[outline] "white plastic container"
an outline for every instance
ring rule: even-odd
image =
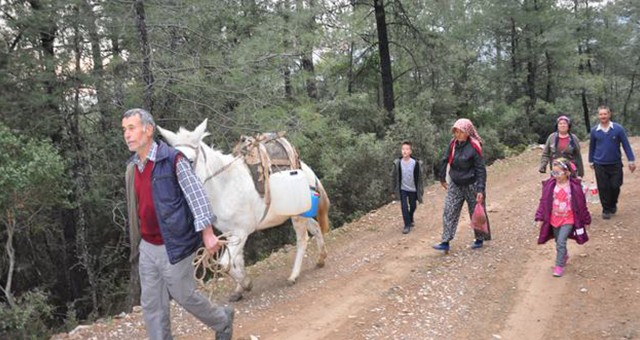
[[[301,170],[288,170],[278,172],[271,175],[269,179],[271,200],[271,210],[279,215],[287,215],[291,216],[301,214],[309,210],[312,205],[310,194],[309,184],[305,175]]]

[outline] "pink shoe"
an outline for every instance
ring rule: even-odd
[[[564,269],[563,267],[559,266],[555,266],[554,270],[553,271],[553,276],[556,277],[561,277],[563,275]]]

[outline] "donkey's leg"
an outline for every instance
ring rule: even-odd
[[[327,256],[327,252],[322,232],[319,223],[315,219],[309,218],[307,220],[307,229],[312,235],[315,239],[317,244],[319,255],[318,253],[318,258],[316,266],[322,268],[325,264],[325,260]]]
[[[303,259],[304,255],[306,251],[308,239],[307,226],[307,218],[297,216],[291,218],[292,220],[294,229],[296,233],[296,253],[294,265],[290,276],[288,279],[289,284],[294,284],[300,273]]]
[[[244,263],[243,249],[249,235],[239,235],[230,240],[230,244],[228,246],[228,251],[224,254],[230,256],[230,258],[227,262],[222,263],[229,263],[229,274],[236,282],[236,288],[229,298],[230,301],[239,301],[243,296],[243,291],[250,291],[252,288],[252,283],[251,278],[247,276]]]

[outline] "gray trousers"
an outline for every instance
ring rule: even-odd
[[[473,184],[464,186],[457,185],[451,181],[449,184],[444,204],[443,223],[442,242],[450,242],[455,236],[459,220],[462,210],[464,202],[466,201],[468,206],[469,216],[471,217],[476,204],[476,196],[475,187]],[[476,240],[491,240],[490,232],[485,234],[474,229],[474,235]],[[486,201],[486,196],[483,202],[483,206]]]
[[[573,228],[573,226],[568,224],[560,227],[552,227],[556,243],[556,252],[557,250],[556,259],[556,266],[560,266],[562,267],[565,265],[564,258],[567,254],[567,239]]]
[[[206,325],[217,331],[223,330],[227,324],[227,317],[222,306],[214,305],[205,297],[196,291],[196,283],[193,275],[194,269],[192,262],[194,254],[173,265],[169,263],[168,256],[164,245],[154,245],[142,240],[140,244],[140,253],[139,268],[141,287],[141,304],[148,337],[152,340],[161,340],[172,339],[170,317],[170,298],[172,298],[185,309]]]

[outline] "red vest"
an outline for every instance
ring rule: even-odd
[[[134,185],[136,197],[138,205],[138,214],[140,222],[141,238],[152,244],[159,245],[164,244],[157,217],[153,200],[152,187],[152,173],[154,165],[153,161],[147,160],[147,162],[142,173],[138,169],[134,169],[135,174]]]

